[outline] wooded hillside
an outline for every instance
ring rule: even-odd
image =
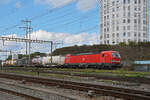
[[[150,42],[145,43],[141,43],[143,42],[137,44],[133,42],[132,42],[127,45],[123,43],[121,43],[118,45],[96,45],[90,46],[86,45],[80,46],[64,47],[65,48],[56,49],[53,53],[53,55],[59,55],[74,54],[82,53],[95,52],[99,52],[108,50],[112,50],[119,51],[121,55],[122,59],[122,60],[126,61],[128,60],[132,61],[139,60],[150,60]]]

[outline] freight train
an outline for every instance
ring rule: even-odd
[[[72,54],[68,54],[65,56],[52,56],[52,60],[50,56],[44,57],[38,57],[34,58],[30,61],[30,65],[28,66],[45,67],[53,67],[70,68],[91,68],[108,69],[113,69],[120,68],[122,66],[121,61],[121,57],[119,53],[120,52],[114,51],[101,51],[103,52],[93,53],[88,53]],[[8,61],[2,61],[2,65],[5,66],[27,66],[28,64],[28,60],[26,59],[18,59],[20,60]]]

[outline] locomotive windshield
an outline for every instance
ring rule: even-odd
[[[120,58],[120,54],[118,53],[112,53],[112,56],[116,58]]]

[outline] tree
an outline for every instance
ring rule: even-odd
[[[12,55],[9,55],[7,59],[5,60],[11,60],[12,59]]]
[[[120,41],[119,46],[126,46],[128,45],[124,42],[121,42]]]
[[[132,47],[137,45],[137,43],[133,41],[130,41],[129,43],[129,47],[130,45]]]

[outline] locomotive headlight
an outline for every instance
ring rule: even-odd
[[[111,63],[115,62],[115,60],[111,60]]]
[[[120,62],[120,59],[119,61],[113,60],[111,60],[111,63],[116,62]]]

